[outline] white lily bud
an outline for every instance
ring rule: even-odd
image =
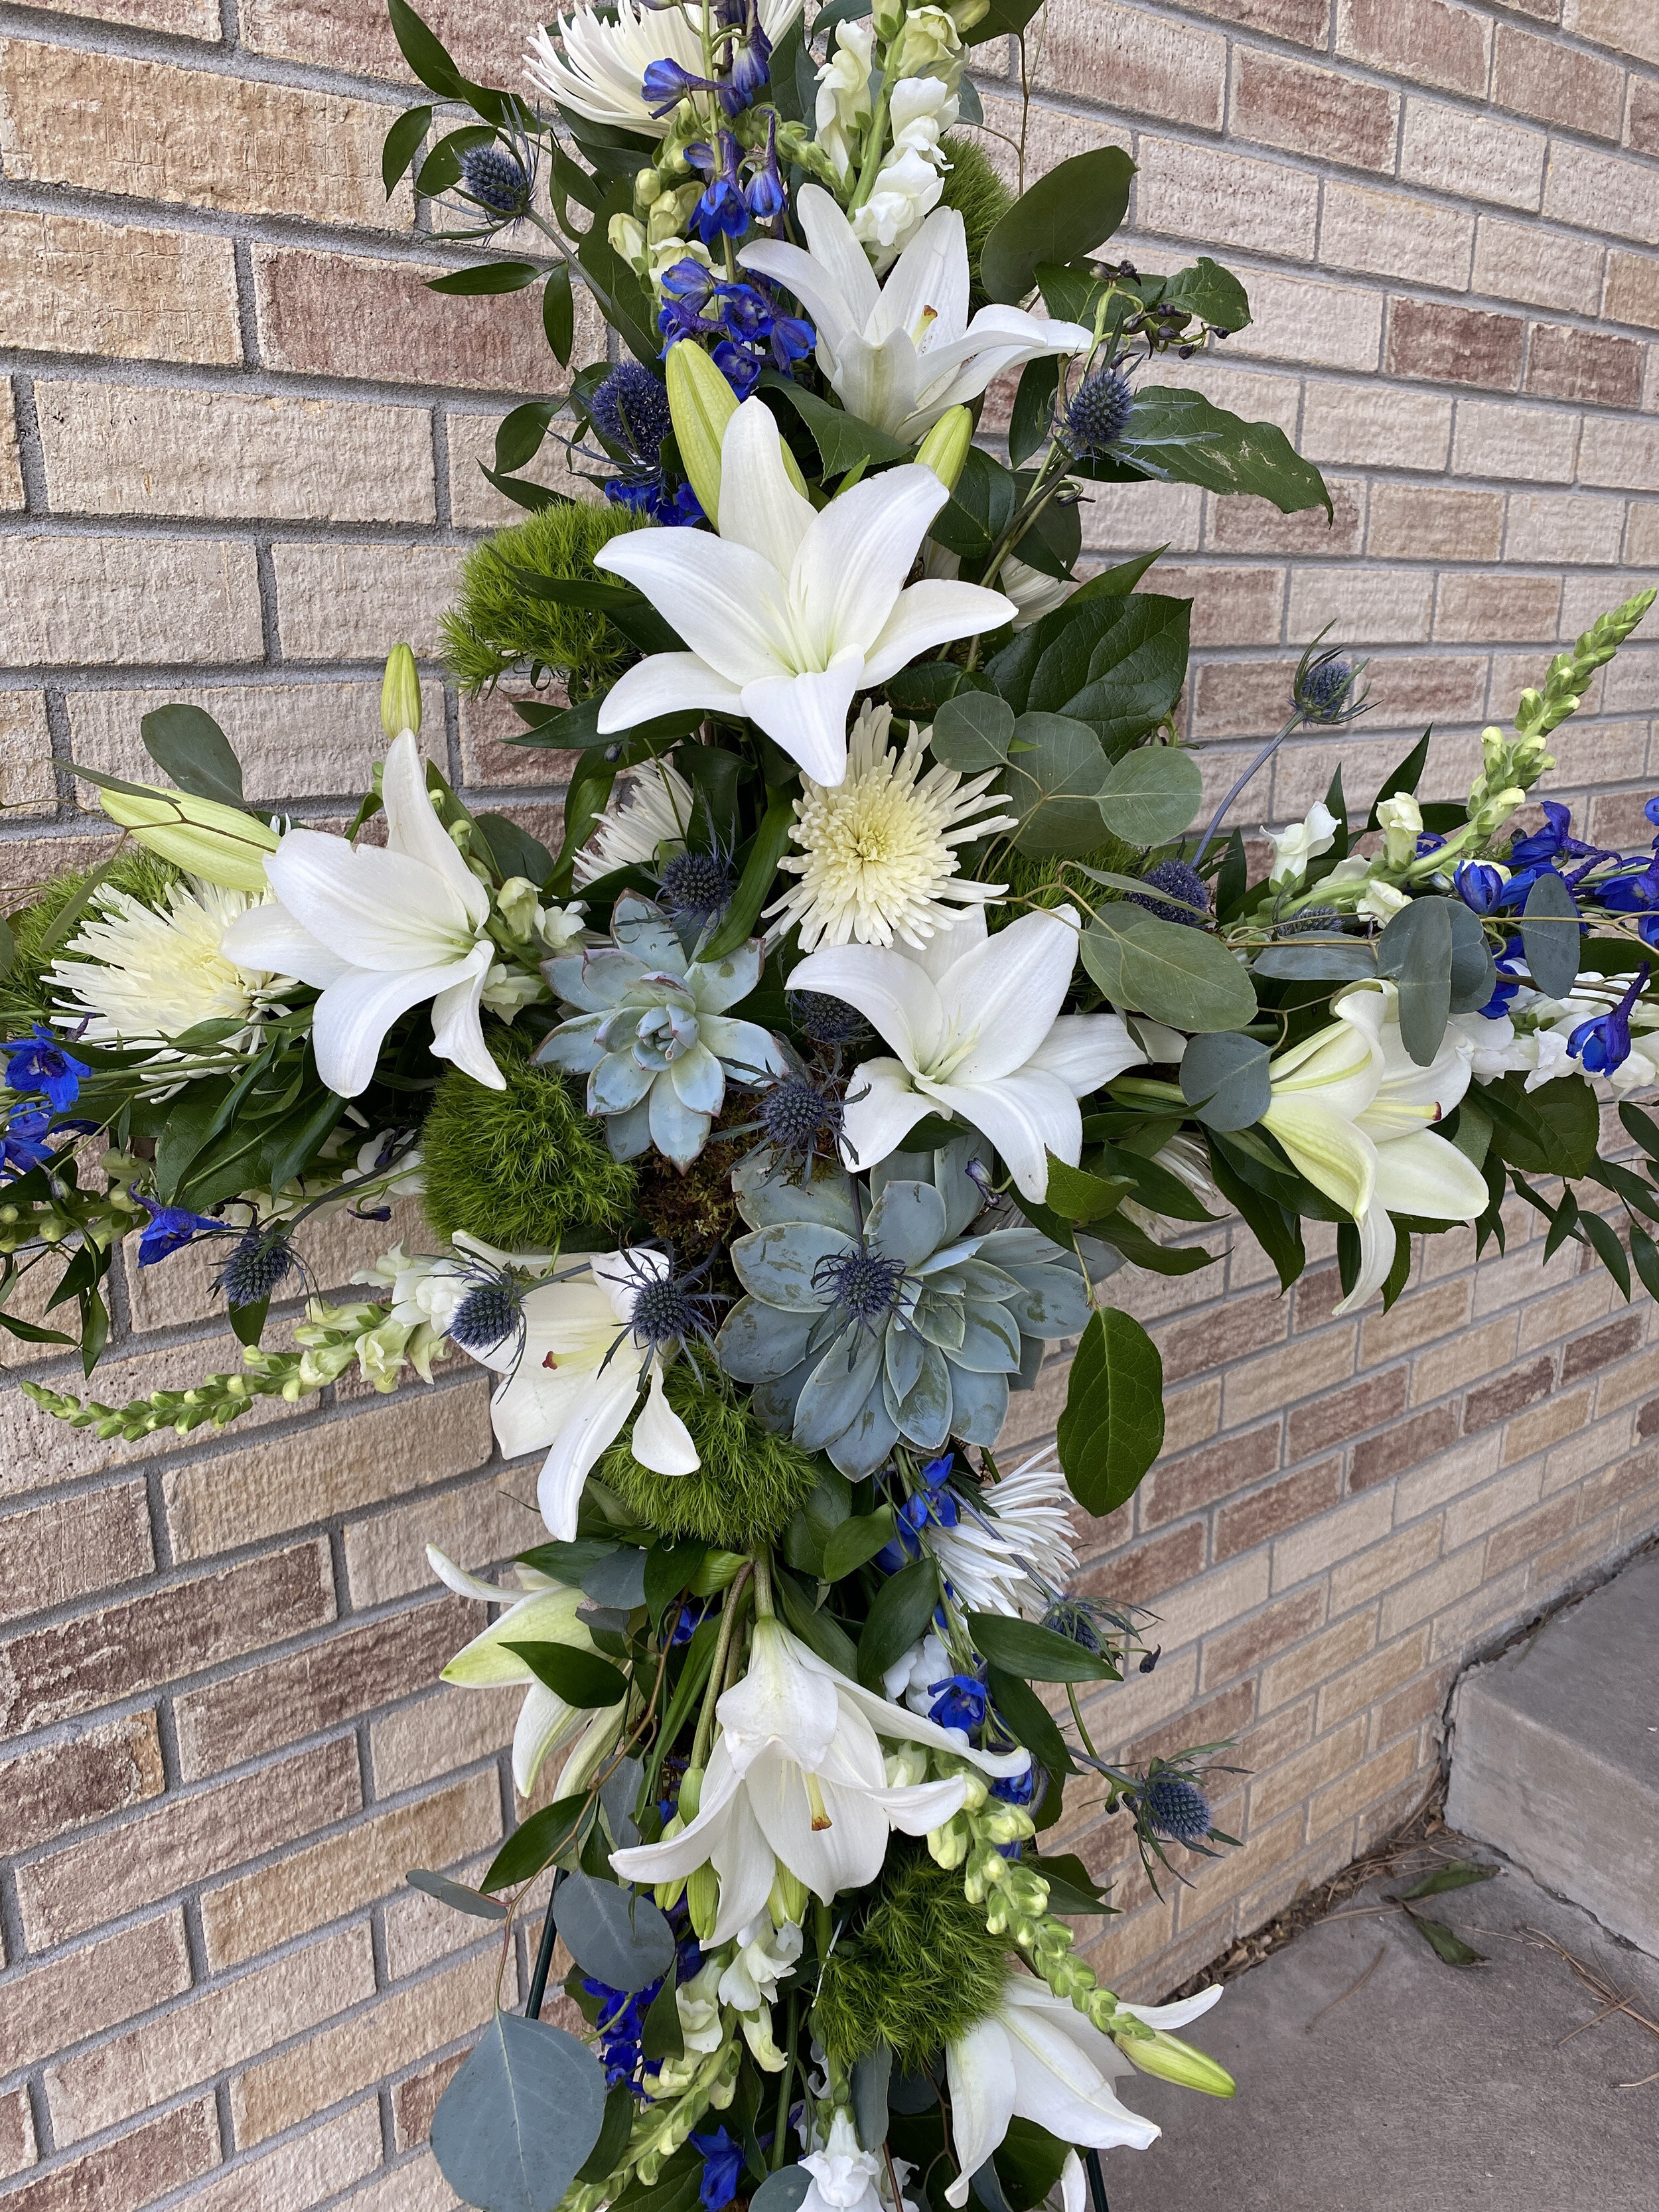
[[[386,663],[381,698],[381,722],[386,738],[392,740],[404,730],[418,734],[422,718],[419,679],[412,651],[408,645],[401,642],[392,648]]]

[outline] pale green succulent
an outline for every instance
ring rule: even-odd
[[[844,1173],[825,1173],[800,1184],[763,1174],[763,1159],[744,1164],[734,1177],[740,1212],[753,1231],[732,1244],[731,1261],[749,1295],[734,1306],[716,1341],[720,1362],[736,1379],[754,1385],[755,1414],[856,1479],[880,1468],[900,1438],[931,1454],[951,1438],[991,1444],[1005,1420],[1010,1389],[1033,1382],[1045,1342],[1079,1332],[1090,1313],[1081,1265],[1034,1228],[972,1230],[983,1199],[967,1171],[975,1140],[967,1136],[934,1154],[894,1154],[871,1173],[868,1192]]]

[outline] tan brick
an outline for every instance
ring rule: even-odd
[[[95,514],[167,514],[218,519],[264,516],[289,520],[432,521],[435,515],[430,417],[425,410],[347,402],[64,381],[36,384],[36,399],[51,504],[57,512]]]
[[[240,362],[241,343],[237,316],[234,251],[230,239],[103,222],[65,213],[0,210],[0,326],[7,344],[33,351],[217,364]]]
[[[1328,266],[1413,280],[1453,290],[1468,289],[1476,223],[1473,214],[1432,201],[1331,179],[1326,183],[1320,233],[1319,259]]]
[[[1241,29],[1264,31],[1289,41],[1323,50],[1328,40],[1332,0],[1188,0],[1188,12],[1218,18]]]
[[[1226,77],[1226,45],[1224,38],[1105,0],[1052,0],[1036,82],[1041,88],[1074,92],[1082,86],[1108,88],[1113,108],[1213,130],[1221,128]]]
[[[1311,637],[1329,625],[1352,643],[1411,643],[1426,641],[1430,635],[1434,590],[1433,575],[1426,570],[1342,568],[1299,571],[1291,579],[1289,626],[1292,636]]]
[[[1379,1634],[1386,1643],[1406,1629],[1443,1611],[1481,1583],[1484,1547],[1478,1543],[1443,1559],[1428,1571],[1383,1594],[1379,1620]]]
[[[1112,487],[1109,495],[1085,499],[1081,509],[1083,542],[1085,553],[1118,553],[1158,543],[1177,553],[1199,550],[1204,500],[1196,487],[1150,483]]]
[[[1336,559],[1358,550],[1364,537],[1364,486],[1354,478],[1328,477],[1334,513],[1328,521],[1322,507],[1283,515],[1267,501],[1244,494],[1211,502],[1206,542],[1211,550],[1253,554],[1277,553]]]
[[[270,368],[372,381],[413,382],[447,388],[511,392],[557,391],[565,380],[545,343],[538,289],[479,298],[437,294],[426,288],[432,268],[415,262],[282,246],[255,246],[253,265],[261,358]],[[575,369],[605,355],[605,327],[586,289],[577,286]]]
[[[43,696],[34,691],[0,691],[0,799],[9,813],[21,818],[53,812],[57,799],[57,786]]]
[[[1453,403],[1443,397],[1375,386],[1321,382],[1310,385],[1297,448],[1310,460],[1364,465],[1396,465],[1403,453],[1411,455],[1414,465],[1432,470],[1444,466],[1450,444]]]
[[[362,1926],[346,1929],[249,1974],[231,1979],[86,2054],[46,2069],[45,2081],[56,2138],[68,2144],[143,2111],[325,2021],[335,2013],[374,1993],[374,1972],[370,1930]]]
[[[1433,84],[1479,97],[1486,92],[1492,27],[1471,9],[1452,4],[1451,0],[1338,0],[1337,52],[1414,83]]]
[[[1300,1642],[1324,1624],[1327,1592],[1322,1583],[1267,1606],[1247,1619],[1206,1638],[1200,1661],[1200,1685],[1206,1689],[1259,1670],[1267,1659]]]
[[[1458,403],[1451,465],[1453,474],[1519,479],[1531,483],[1569,483],[1574,475],[1581,417],[1565,410],[1463,399]]]
[[[338,0],[239,0],[239,33],[242,45],[257,52],[360,75],[407,82],[411,79],[383,10],[339,6]],[[420,12],[463,71],[477,82],[516,85],[526,40],[543,19],[532,0],[427,0]]]
[[[1345,1672],[1334,1667],[1322,1680],[1318,1699],[1318,1725],[1322,1733],[1359,1714],[1422,1672],[1429,1662],[1431,1632],[1426,1628],[1419,1628],[1373,1653]],[[1369,1613],[1356,1617],[1364,1621],[1375,1635],[1374,1616]]]
[[[1250,1360],[1231,1372],[1224,1382],[1224,1419],[1229,1426],[1259,1418],[1289,1400],[1299,1400],[1352,1375],[1353,1369],[1354,1331],[1350,1324]]]
[[[1314,1798],[1308,1808],[1309,1836],[1315,1838],[1405,1783],[1417,1769],[1415,1740],[1408,1740],[1395,1748],[1365,1762]]]
[[[144,1485],[134,1481],[0,1517],[0,1622],[46,1610],[141,1577],[155,1565]]]
[[[215,0],[37,0],[37,4],[56,13],[111,21],[130,30],[149,29],[167,34],[218,43],[222,34],[221,15]]]
[[[371,1756],[376,1793],[382,1797],[449,1776],[462,1767],[496,1755],[510,1743],[520,1699],[484,1697],[446,1686],[432,1695],[370,1724]]]
[[[1641,404],[1647,349],[1636,340],[1561,325],[1538,325],[1532,332],[1524,388],[1535,396],[1633,409]]]
[[[1390,305],[1385,365],[1390,374],[1402,377],[1513,391],[1518,387],[1525,336],[1525,325],[1516,318],[1435,302],[1396,297]]]
[[[1382,333],[1382,301],[1375,293],[1263,272],[1253,272],[1249,287],[1254,321],[1234,343],[1253,356],[1337,369],[1370,372],[1377,367]]]
[[[1472,1646],[1519,1620],[1527,1610],[1535,1607],[1542,1579],[1524,1564],[1496,1578],[1486,1577],[1462,1601],[1442,1607],[1434,1619],[1432,1656],[1437,1665],[1451,1662],[1453,1673],[1460,1667]],[[1612,1528],[1610,1521],[1602,1536],[1600,1557],[1607,1558],[1611,1548]],[[1486,1547],[1476,1545],[1477,1553]]]
[[[1659,490],[1659,422],[1629,421],[1591,415],[1584,418],[1578,477],[1584,483],[1646,491]]]
[[[13,536],[0,542],[0,663],[14,666],[95,664],[122,665],[257,659],[264,650],[252,548],[211,539]]]
[[[1302,387],[1298,378],[1235,365],[1215,352],[1196,357],[1181,366],[1182,385],[1200,391],[1215,404],[1249,421],[1267,421],[1294,437],[1301,406]]]
[[[1488,1431],[1442,1452],[1431,1461],[1403,1472],[1395,1488],[1395,1518],[1398,1525],[1438,1508],[1449,1501],[1477,1487],[1498,1472],[1502,1437],[1495,1431]]]
[[[332,1617],[333,1600],[325,1542],[319,1541],[267,1556],[215,1576],[176,1583],[62,1623],[21,1632],[0,1654],[0,1714],[17,1734],[246,1652]]]
[[[1224,1439],[1180,1459],[1164,1459],[1143,1483],[1139,1495],[1140,1527],[1146,1530],[1206,1507],[1245,1484],[1274,1470],[1279,1463],[1279,1431],[1277,1421]]]
[[[216,1970],[237,1964],[394,1892],[410,1865],[447,1866],[501,1836],[500,1796],[495,1776],[486,1772],[407,1806],[380,1813],[320,1843],[290,1852],[275,1864],[204,1893],[200,1907],[208,1958]]]
[[[1556,1395],[1510,1422],[1504,1429],[1502,1452],[1503,1463],[1507,1466],[1546,1449],[1582,1428],[1589,1419],[1591,1395],[1588,1390],[1565,1395]]]
[[[1558,138],[1552,144],[1545,179],[1543,212],[1551,218],[1600,234],[1627,238],[1650,245],[1659,244],[1659,198],[1653,191],[1652,172],[1645,163]]]
[[[1392,171],[1399,110],[1399,96],[1387,89],[1242,44],[1234,48],[1230,131],[1232,136],[1255,140],[1316,160],[1386,172]]]
[[[1251,1827],[1267,1825],[1356,1766],[1364,1753],[1366,1729],[1364,1719],[1356,1719],[1251,1784],[1249,1794]]]
[[[1220,1366],[1285,1340],[1290,1312],[1281,1296],[1267,1292],[1229,1300],[1211,1313],[1160,1332],[1159,1343],[1166,1382],[1178,1381]]]
[[[1449,1553],[1512,1520],[1538,1503],[1542,1477],[1541,1466],[1518,1468],[1493,1482],[1448,1504],[1444,1516],[1444,1546]]]
[[[1653,21],[1641,0],[1564,0],[1563,27],[1581,38],[1608,46],[1618,52],[1651,64],[1659,64],[1659,24]]]
[[[319,2110],[459,2039],[489,2015],[494,2002],[497,1960],[491,1953],[387,1994],[354,2017],[246,2071],[231,2084],[231,2100],[239,2144],[255,2145]],[[504,2002],[511,2002],[511,1972]]]
[[[1577,133],[1618,141],[1624,110],[1625,72],[1615,64],[1567,46],[1559,38],[1536,35],[1509,24],[1497,27],[1491,98],[1497,105],[1542,122],[1561,124]]]
[[[21,511],[26,503],[20,463],[15,392],[9,378],[0,377],[0,508]]]
[[[1484,214],[1478,223],[1471,289],[1498,298],[1595,314],[1600,298],[1601,256],[1599,251],[1587,249],[1583,240],[1544,232],[1533,224],[1518,224]]]
[[[130,60],[111,53],[13,40],[0,49],[0,146],[11,179],[223,210],[386,229],[410,228],[413,204],[406,184],[387,201],[379,170],[387,110],[363,101],[274,82]]]
[[[345,1627],[305,1650],[174,1699],[181,1776],[191,1782],[331,1727],[428,1686],[459,1646],[483,1625],[485,1615],[470,1601],[447,1597],[435,1604],[405,1609],[366,1625]]]
[[[319,2204],[380,2166],[382,2147],[377,2099],[365,2099],[337,2117],[256,2158],[244,2160],[196,2189],[190,2198],[191,2212],[289,2212],[289,2207]]]
[[[1265,1540],[1336,1504],[1341,1492],[1341,1465],[1339,1455],[1224,1507],[1217,1516],[1212,1553],[1218,1563]]]
[[[1438,1557],[1441,1533],[1438,1520],[1421,1523],[1361,1552],[1356,1544],[1339,1553],[1331,1575],[1331,1609],[1333,1616],[1351,1612],[1417,1573]]]
[[[1438,1736],[1445,1705],[1457,1668],[1443,1665],[1436,1673],[1427,1674],[1385,1701],[1371,1716],[1370,1745],[1374,1751],[1409,1732],[1414,1735],[1426,1721],[1433,1723],[1435,1734]]]
[[[498,415],[451,411],[445,417],[448,449],[449,493],[453,521],[460,529],[495,530],[525,519],[525,511],[504,496],[483,476],[482,466],[494,466],[495,432],[501,417]],[[555,425],[534,460],[517,473],[574,498],[596,501],[603,495],[572,467],[560,434],[568,434],[573,426],[568,419]]]
[[[1204,1532],[1200,1525],[1189,1524],[1085,1566],[1079,1585],[1084,1594],[1132,1604],[1149,1603],[1188,1579],[1202,1566],[1205,1549]]]
[[[1192,1861],[1187,1872],[1193,1888],[1182,1893],[1181,1902],[1182,1923],[1194,1923],[1216,1913],[1221,1905],[1255,1884],[1297,1852],[1304,1840],[1304,1816],[1298,1812],[1252,1833],[1239,1850],[1226,1852],[1219,1860]],[[1213,1958],[1216,1954],[1212,1948],[1203,1954]]]
[[[210,2095],[174,2110],[79,2158],[55,2166],[10,2192],[7,2212],[135,2212],[202,2175],[219,2163],[219,2130],[215,2100]]]
[[[295,659],[381,662],[390,639],[404,639],[420,659],[436,659],[441,651],[441,618],[454,599],[460,556],[459,549],[432,544],[392,545],[368,544],[316,544],[285,542],[272,548],[284,657]]]
[[[1649,330],[1659,329],[1659,258],[1613,250],[1607,256],[1606,286],[1602,311],[1607,320],[1637,325]]]
[[[362,1802],[355,1741],[347,1736],[216,1788],[171,1797],[154,1811],[19,1869],[17,1887],[25,1927],[33,1947],[62,1942],[348,1816]]]
[[[437,2104],[463,2060],[459,2053],[419,2072],[396,2086],[392,2094],[396,2142],[400,2151],[428,2140],[432,2120]]]
[[[1369,1653],[1375,1640],[1376,1623],[1371,1613],[1352,1614],[1262,1668],[1259,1689],[1259,1703],[1263,1712],[1273,1711],[1316,1688]],[[1339,1714],[1322,1724],[1328,1726],[1346,1716]]]
[[[1312,1521],[1279,1540],[1273,1547],[1273,1589],[1279,1592],[1322,1573],[1385,1535],[1392,1523],[1393,1499],[1387,1491],[1378,1491],[1351,1501]],[[1360,1601],[1349,1594],[1339,1606],[1333,1598],[1333,1611],[1346,1611]]]
[[[356,2191],[351,2201],[354,2212],[462,2212],[430,2151],[422,2151]]]
[[[27,2086],[15,2089],[0,2100],[0,2178],[9,2179],[37,2162],[38,2147]]]
[[[355,1511],[416,1486],[441,1481],[478,1466],[491,1450],[487,1383],[480,1378],[446,1389],[400,1394],[340,1423],[312,1424],[269,1442],[171,1469],[162,1480],[174,1556],[182,1560],[200,1559],[340,1512]]]
[[[1355,1444],[1350,1462],[1350,1486],[1357,1492],[1417,1466],[1447,1449],[1455,1440],[1459,1426],[1456,1406],[1440,1406],[1393,1422],[1379,1434]]]
[[[1441,577],[1435,619],[1435,636],[1455,641],[1552,641],[1557,635],[1562,588],[1559,579],[1501,574],[1461,572]]]
[[[1401,1298],[1389,1312],[1372,1311],[1366,1316],[1361,1326],[1359,1359],[1362,1369],[1381,1364],[1463,1327],[1468,1321],[1471,1288],[1467,1280],[1454,1280]]]
[[[1195,649],[1207,649],[1277,642],[1281,629],[1286,578],[1283,568],[1160,566],[1147,579],[1146,589],[1192,599],[1191,637]]]
[[[64,1743],[23,1753],[0,1763],[0,1852],[19,1852],[162,1792],[166,1784],[155,1711],[147,1711],[103,1726],[87,1729]]]
[[[1188,143],[1144,137],[1139,150],[1135,207],[1137,228],[1153,233],[1239,246],[1292,259],[1312,260],[1318,225],[1318,181],[1312,174]]]
[[[177,1996],[190,1986],[191,1972],[183,1916],[176,1910],[141,1922],[111,1937],[26,1968],[4,1982],[4,2006],[0,2008],[0,2070],[10,2075]]]
[[[1509,495],[1504,551],[1509,561],[1562,564],[1611,564],[1620,560],[1625,511],[1622,501],[1552,493],[1516,491]]]
[[[1396,1417],[1405,1407],[1407,1375],[1402,1366],[1365,1376],[1352,1386],[1300,1408],[1289,1418],[1286,1458],[1292,1464]]]

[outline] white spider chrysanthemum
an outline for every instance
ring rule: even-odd
[[[591,838],[574,858],[574,881],[580,889],[619,867],[631,865],[650,866],[663,842],[683,846],[696,802],[690,786],[666,759],[647,762],[633,774],[631,783],[600,818]]]
[[[223,951],[224,932],[239,915],[265,902],[247,893],[183,877],[168,886],[164,907],[149,907],[130,893],[108,888],[93,895],[92,912],[49,970],[59,1024],[76,1028],[89,1042],[153,1048],[157,1057],[173,1058],[169,1041],[205,1021],[229,1018],[248,1025],[226,1041],[229,1049],[241,1048],[252,1040],[261,1006],[295,988],[294,979],[241,965]]]
[[[986,793],[994,773],[964,782],[960,772],[939,764],[922,774],[928,732],[914,731],[901,754],[886,750],[891,709],[866,702],[850,732],[846,780],[830,787],[804,775],[793,836],[801,853],[782,858],[781,868],[801,878],[766,914],[782,917],[781,928],[798,922],[801,951],[855,942],[890,947],[896,938],[916,948],[955,922],[961,907],[1000,899],[1007,886],[960,878],[955,847],[1015,826],[1014,817],[995,811],[1004,802]]]
[[[1038,1617],[1047,1606],[1050,1591],[1065,1589],[1078,1565],[1068,1492],[1063,1476],[1039,1452],[987,1488],[982,1518],[961,1500],[956,1525],[946,1528],[930,1520],[921,1536],[962,1604],[968,1610]]]
[[[526,74],[535,87],[577,115],[660,139],[669,133],[673,114],[655,117],[642,91],[644,71],[653,60],[670,59],[697,76],[705,74],[701,9],[696,6],[650,8],[633,0],[618,0],[614,21],[589,6],[569,6],[533,35],[525,61]],[[802,0],[761,0],[760,26],[774,48],[799,12]]]

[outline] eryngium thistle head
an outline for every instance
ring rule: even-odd
[[[1162,920],[1202,928],[1210,907],[1209,890],[1200,875],[1185,861],[1171,858],[1146,871],[1142,879],[1147,885],[1170,893],[1181,905],[1141,894],[1131,894],[1129,901]],[[1188,908],[1197,908],[1201,911],[1190,913]]]
[[[708,921],[723,911],[730,902],[735,885],[733,870],[724,854],[685,851],[671,860],[659,876],[659,902],[671,915],[699,922]]]
[[[906,1272],[903,1263],[869,1246],[824,1255],[816,1263],[811,1279],[812,1289],[827,1300],[842,1317],[842,1323],[852,1322],[873,1333],[882,1328],[900,1304]]]
[[[503,1276],[481,1280],[461,1301],[453,1315],[447,1332],[452,1341],[468,1352],[482,1353],[494,1349],[520,1328],[521,1293],[509,1278]]]
[[[844,1117],[843,1103],[803,1074],[785,1079],[763,1094],[757,1104],[757,1117],[765,1141],[777,1154],[811,1170],[817,1152],[834,1158]]]
[[[1343,918],[1334,907],[1316,905],[1306,908],[1277,925],[1279,935],[1322,934],[1340,933]]]
[[[1316,653],[1317,638],[1302,657],[1292,681],[1292,702],[1306,723],[1333,727],[1357,718],[1365,711],[1369,689],[1359,682],[1368,664],[1363,660],[1355,664],[1335,649]]]
[[[236,1243],[217,1279],[228,1307],[235,1309],[255,1305],[271,1297],[297,1263],[295,1255],[281,1231],[251,1229]]]
[[[459,170],[462,186],[472,198],[491,212],[508,220],[524,214],[529,204],[532,189],[531,179],[519,159],[499,144],[472,148],[463,155]]]
[[[1138,1809],[1155,1834],[1191,1847],[1203,1842],[1210,1834],[1212,1824],[1211,1808],[1204,1791],[1191,1778],[1173,1771],[1152,1771],[1138,1796]]]
[[[828,994],[807,991],[788,992],[786,1001],[792,1020],[812,1042],[831,1047],[848,1045],[869,1035],[869,1025],[856,1008]]]
[[[1080,454],[1104,453],[1119,441],[1127,426],[1134,396],[1127,378],[1113,366],[1103,364],[1086,375],[1063,410],[1059,428],[1061,439],[1073,452]]]
[[[641,362],[623,362],[596,387],[588,403],[591,418],[602,437],[635,454],[642,463],[655,464],[662,443],[672,428],[665,385]]]

